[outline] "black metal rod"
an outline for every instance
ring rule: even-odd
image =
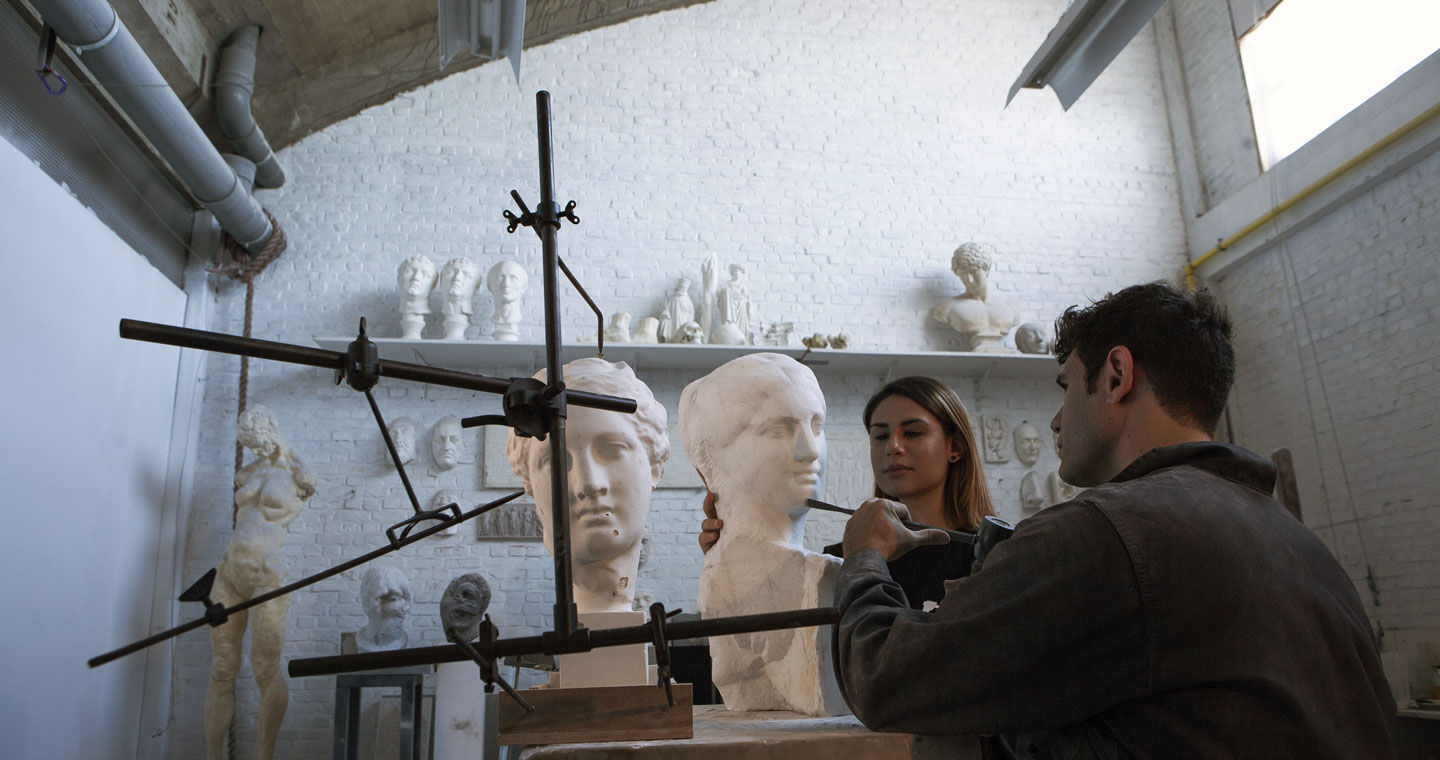
[[[693,621],[668,622],[665,627],[665,639],[671,640],[706,637],[835,624],[840,620],[840,609],[836,607],[815,608]],[[469,656],[456,645],[443,645],[401,650],[297,659],[289,661],[288,672],[291,677],[319,676],[379,668],[402,667],[468,660]],[[648,623],[644,625],[590,631],[591,649],[651,642],[654,636],[653,627]],[[558,654],[567,652],[546,652],[540,635],[497,640],[491,647],[471,644],[486,656],[496,658],[529,654]]]
[[[971,545],[975,543],[976,535],[972,533],[941,528],[908,521],[901,521],[904,526],[912,531],[931,530],[941,530],[949,534],[951,540],[958,541]],[[815,499],[806,499],[805,504],[810,508],[847,515],[853,515],[855,510],[837,506]]]
[[[367,389],[364,394],[375,417],[388,451],[400,477],[413,509],[417,515],[422,512],[418,499],[414,491],[402,462],[391,437],[386,424],[372,393]]]
[[[446,528],[460,523],[496,508],[524,494],[516,492],[464,513],[455,520],[440,523],[386,546],[290,584],[241,602],[223,610],[227,616],[245,610],[333,576],[418,541]],[[94,668],[186,632],[206,623],[206,618],[202,617],[161,633],[90,659],[87,666]]]

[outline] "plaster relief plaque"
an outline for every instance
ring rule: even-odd
[[[475,518],[477,540],[538,541],[542,539],[543,530],[535,509],[534,502],[529,500],[518,500],[502,506]]]
[[[983,443],[984,459],[985,463],[1005,463],[1010,461],[1009,451],[1010,447],[1010,434],[1008,417],[1003,414],[981,414],[980,418],[981,435]]]

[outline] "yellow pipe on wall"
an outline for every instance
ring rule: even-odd
[[[1371,157],[1411,132],[1440,113],[1439,102],[1388,135],[1334,169],[1287,200],[1281,203],[1228,238],[1222,240],[1213,248],[1185,265],[1184,272],[1187,287],[1193,291],[1196,287],[1196,272],[1201,265],[1249,235],[1266,223],[1274,219]]]

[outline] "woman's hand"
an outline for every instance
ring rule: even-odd
[[[715,493],[707,491],[702,507],[706,519],[702,520],[700,533],[698,538],[702,554],[707,553],[718,541],[723,525],[723,521],[719,519],[716,509],[717,498]]]

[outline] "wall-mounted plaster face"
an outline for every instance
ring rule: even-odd
[[[435,464],[442,469],[450,469],[456,466],[464,452],[464,441],[459,419],[453,416],[446,416],[436,423],[431,440],[431,451]]]
[[[405,416],[392,421],[387,429],[401,464],[407,464],[413,461],[415,457],[416,441],[416,427],[413,421]]]
[[[1041,452],[1042,440],[1039,430],[1027,421],[1023,421],[1015,429],[1013,433],[1014,445],[1017,456],[1024,465],[1029,466],[1033,465],[1037,462]]]

